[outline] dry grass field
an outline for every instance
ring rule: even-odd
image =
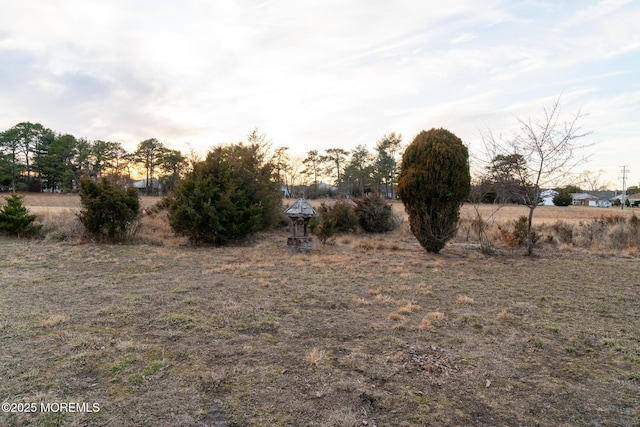
[[[460,237],[436,256],[422,250],[405,225],[388,235],[344,235],[324,247],[316,242],[312,254],[288,254],[285,230],[261,234],[251,242],[226,248],[191,248],[169,233],[160,213],[144,216],[139,245],[97,245],[79,237],[25,241],[0,236],[0,400],[11,404],[38,403],[36,413],[0,412],[1,426],[424,426],[640,426],[640,261],[636,251],[595,250],[558,243],[542,245],[534,257],[523,256],[521,250],[506,247],[489,257]],[[25,203],[49,223],[74,214],[80,203],[72,196],[27,196]],[[541,223],[590,221],[603,215],[631,215],[630,210],[542,207],[535,211]],[[39,403],[99,403],[99,412],[41,412]],[[504,224],[527,212],[511,206],[498,211]],[[474,217],[472,207],[464,206],[462,217]],[[145,208],[157,201],[143,198]]]

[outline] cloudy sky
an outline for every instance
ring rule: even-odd
[[[204,153],[212,145],[243,140],[256,126],[277,146],[289,146],[293,154],[336,147],[351,149],[362,143],[372,148],[378,139],[391,132],[401,133],[408,144],[420,130],[443,126],[460,137],[479,155],[485,131],[508,134],[516,129],[516,118],[537,117],[561,95],[561,109],[568,119],[579,110],[586,115],[580,122],[584,130],[592,131],[592,160],[581,169],[604,170],[606,179],[619,188],[620,166],[629,164],[631,185],[640,180],[640,166],[630,160],[640,158],[640,2],[627,0],[524,1],[474,0],[423,1],[409,0],[224,0],[0,0],[0,131],[23,121],[38,122],[57,131],[87,138],[119,141],[131,150],[140,141],[154,136],[171,148],[187,150],[187,143]]]

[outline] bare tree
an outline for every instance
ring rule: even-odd
[[[536,237],[532,229],[532,223],[535,210],[541,202],[541,192],[543,188],[557,186],[559,182],[567,178],[575,167],[585,162],[586,158],[578,155],[578,151],[587,145],[579,145],[577,141],[589,135],[591,132],[583,132],[578,123],[583,116],[580,111],[566,120],[561,120],[560,97],[548,108],[544,108],[542,117],[537,119],[530,117],[526,119],[517,118],[519,129],[512,137],[506,140],[496,137],[490,132],[482,136],[491,159],[501,156],[521,156],[524,161],[523,166],[514,169],[520,185],[514,195],[518,197],[519,201],[529,208],[527,227],[527,254],[532,255]]]
[[[301,174],[300,171],[303,165],[303,157],[299,156],[295,156],[290,159],[290,164],[285,173],[286,179],[289,184],[289,194],[292,195],[294,194],[294,188],[296,184],[296,180],[298,179]]]
[[[581,174],[580,179],[581,186],[583,186],[587,192],[588,191],[593,192],[606,190],[610,183],[606,182],[602,182],[602,177],[605,171],[601,169],[596,172],[586,170]]]

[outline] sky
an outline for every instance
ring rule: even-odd
[[[55,131],[89,139],[121,142],[130,151],[142,140],[156,138],[168,147],[186,152],[191,148],[203,154],[214,145],[243,141],[255,127],[276,147],[288,146],[292,156],[304,156],[307,151],[340,148],[351,150],[361,143],[373,149],[377,140],[392,132],[401,134],[406,145],[422,130],[444,127],[461,138],[469,146],[473,159],[484,159],[482,136],[491,133],[509,135],[518,130],[517,119],[538,118],[559,98],[563,119],[583,114],[578,125],[591,134],[581,142],[593,145],[579,154],[590,157],[578,170],[602,171],[602,182],[621,189],[621,166],[628,166],[627,186],[640,183],[640,148],[640,0],[578,0],[574,1],[424,0],[227,0],[0,0],[0,131],[23,121],[38,122]]]

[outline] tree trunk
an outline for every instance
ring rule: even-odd
[[[529,256],[533,255],[533,250],[535,242],[534,243],[532,228],[532,223],[535,207],[536,209],[537,205],[529,205],[529,213],[527,227],[527,253]]]

